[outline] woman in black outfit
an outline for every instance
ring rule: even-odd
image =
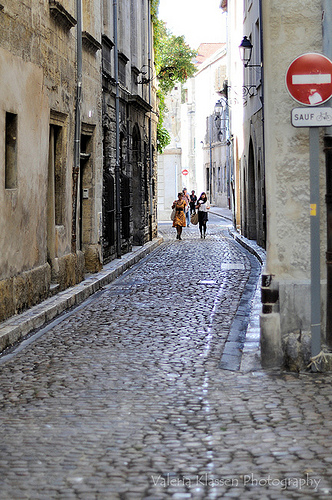
[[[198,217],[199,227],[201,238],[205,237],[206,235],[206,224],[208,220],[208,210],[210,209],[210,205],[205,192],[203,192],[200,196],[197,203],[196,208],[198,208]]]

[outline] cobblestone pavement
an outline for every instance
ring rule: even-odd
[[[259,370],[254,372],[220,370],[220,361],[224,345],[250,272],[250,261],[243,249],[231,239],[212,215],[206,240],[198,239],[198,228],[185,228],[183,241],[177,241],[169,224],[160,226],[166,242],[157,251],[95,296],[14,356],[0,360],[0,499],[162,500],[239,498],[244,499],[331,498],[332,447],[331,374],[289,374]],[[188,286],[193,287],[193,294],[188,293]]]

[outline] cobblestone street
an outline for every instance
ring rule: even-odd
[[[251,272],[251,257],[229,234],[225,222],[211,215],[206,239],[200,239],[197,227],[184,228],[182,241],[177,241],[170,223],[159,225],[165,241],[157,250],[92,297],[34,341],[8,358],[0,358],[0,475],[0,500],[29,499],[135,500],[244,498],[249,499],[332,498],[332,399],[330,374],[297,374],[260,370],[222,369],[221,361],[225,345]]]

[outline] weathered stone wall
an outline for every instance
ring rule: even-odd
[[[148,1],[128,1],[118,2],[118,27],[119,75],[119,101],[120,157],[120,237],[117,233],[116,214],[116,150],[115,87],[114,52],[115,48],[109,49],[111,43],[103,38],[103,90],[104,166],[104,207],[103,220],[104,232],[103,257],[105,262],[117,257],[117,241],[120,239],[121,252],[125,253],[131,250],[133,245],[141,245],[148,241],[152,231],[152,237],[157,236],[157,209],[156,128],[157,124],[156,109],[156,90],[152,79],[149,92],[149,83],[142,83],[142,79],[150,73],[153,78],[153,63],[151,59],[149,71],[148,48]],[[124,192],[123,187],[128,180],[128,190],[130,206],[128,224],[128,210],[123,209]],[[113,15],[104,20],[104,32],[109,37],[113,30]],[[152,177],[150,174],[149,145],[151,125],[152,157]],[[137,135],[134,145],[134,128]],[[114,208],[109,210],[108,201]],[[111,216],[107,217],[107,212],[113,212]]]
[[[83,280],[85,270],[95,272],[100,270],[103,262],[103,172],[107,170],[114,175],[115,159],[115,133],[113,25],[113,9],[109,2],[88,0],[83,2],[82,43],[82,90],[80,102],[80,165],[74,164],[75,129],[77,101],[77,51],[76,0],[26,0],[22,2],[4,2],[4,8],[0,12],[0,89],[0,132],[5,130],[5,112],[17,115],[16,151],[17,155],[17,183],[10,187],[0,184],[0,232],[6,237],[1,241],[0,264],[0,293],[2,300],[0,320],[31,306],[45,297]],[[157,235],[156,181],[156,90],[152,81],[150,86],[137,83],[142,71],[147,71],[148,59],[149,0],[118,2],[119,24],[119,49],[125,68],[125,80],[121,84],[120,108],[122,141],[121,172],[129,182],[130,208],[121,207],[121,231],[125,233],[123,212],[129,209],[129,234],[123,235],[121,245],[123,253],[131,250],[134,238],[142,244]],[[140,131],[141,156],[136,162],[136,166],[146,165],[147,181],[144,196],[141,182],[134,194],[132,132],[136,125]],[[102,43],[106,38],[108,50],[107,58],[108,82],[105,89],[108,94],[102,102]],[[5,141],[0,139],[0,178],[5,179]],[[153,147],[152,176],[148,159],[150,127]],[[140,210],[141,220],[134,223],[134,211]],[[122,200],[126,198],[125,188],[121,193]],[[153,71],[152,53],[150,64]]]
[[[243,126],[244,140],[244,148],[242,158],[241,181],[242,202],[241,209],[241,222],[242,234],[250,239],[255,239],[260,246],[265,247],[265,201],[264,197],[265,185],[264,158],[263,129],[263,114],[262,109],[258,109],[253,115],[247,115]],[[259,99],[261,89],[256,89],[257,96],[253,99]],[[250,150],[250,142],[252,146]]]
[[[280,288],[279,301],[280,331],[282,336],[296,329],[307,329],[310,324],[310,309],[308,301],[310,289],[310,229],[309,180],[309,130],[292,128],[290,117],[291,109],[299,106],[288,93],[285,83],[285,77],[288,66],[298,56],[307,52],[322,52],[321,1],[297,0],[290,2],[286,0],[265,0],[263,4],[265,108],[265,119],[267,218],[267,252],[266,275],[271,276],[274,286]],[[324,318],[324,283],[326,276],[324,258],[326,246],[325,241],[326,227],[324,198],[325,190],[325,178],[323,144],[321,144],[320,178],[321,182],[321,272],[323,305],[321,310]],[[267,335],[269,330],[267,318],[263,318]]]
[[[81,178],[82,186],[80,186],[81,194],[84,189],[87,194],[83,196],[78,216],[82,219],[82,232],[80,236],[81,244],[80,248],[85,254],[85,267],[88,272],[94,272],[101,269],[102,263],[101,241],[102,237],[100,221],[102,210],[102,171],[103,157],[102,134],[102,86],[101,63],[101,33],[102,13],[100,7],[100,2],[83,2],[84,9],[83,14],[83,79],[82,88],[83,96],[81,106],[82,123],[81,128],[81,153],[90,155],[88,160],[81,163],[82,174]],[[78,224],[77,231],[79,235],[81,230]],[[87,145],[84,144],[87,138]]]
[[[19,313],[43,300],[48,297],[51,278],[51,270],[49,264],[46,263],[45,265],[36,267],[30,271],[23,272],[16,276],[6,279],[0,281],[0,322],[15,314]]]
[[[5,279],[45,263],[46,259],[46,223],[45,204],[47,188],[47,174],[48,136],[48,121],[49,111],[47,98],[43,84],[43,74],[40,68],[33,63],[25,62],[20,58],[12,55],[7,51],[0,48],[0,86],[1,90],[0,107],[0,128],[3,132],[1,136],[0,147],[0,176],[2,180],[0,190],[0,227],[1,241],[0,264],[0,279]],[[17,178],[16,187],[9,189],[5,187],[5,126],[6,112],[12,113],[17,116],[17,137],[16,141],[17,171]]]
[[[46,298],[51,292],[51,282],[56,283],[52,289],[61,290],[82,280],[84,276],[85,262],[83,252],[87,251],[87,266],[89,270],[100,270],[101,260],[99,221],[102,210],[102,152],[101,117],[101,45],[101,10],[99,2],[90,2],[89,9],[83,13],[83,90],[81,108],[82,131],[89,140],[89,156],[82,179],[83,187],[78,180],[77,237],[77,248],[73,254],[71,249],[72,227],[72,170],[73,166],[76,94],[76,0],[62,0],[58,2],[26,0],[25,2],[5,2],[0,14],[0,89],[0,130],[4,132],[6,112],[17,115],[17,184],[9,190],[2,181],[0,187],[0,231],[2,235],[0,258],[0,282],[1,298],[0,321]],[[62,129],[61,167],[62,171],[62,220],[60,225],[54,219],[54,205],[58,196],[50,183],[49,156],[50,126]],[[5,179],[5,139],[0,141],[0,178]],[[88,198],[80,201],[80,187],[87,188]],[[65,9],[65,16],[52,8],[56,3]],[[80,217],[83,231],[80,235]]]

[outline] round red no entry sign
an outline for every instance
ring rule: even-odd
[[[289,66],[286,75],[286,85],[290,95],[298,102],[310,106],[316,106],[325,103],[332,95],[332,61],[323,55],[316,53],[306,53],[296,58]]]

